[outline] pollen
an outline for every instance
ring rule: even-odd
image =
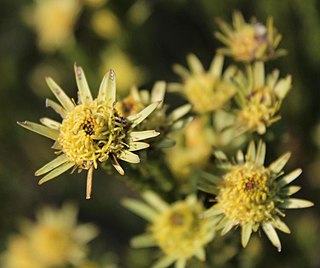
[[[120,120],[115,109],[106,105],[94,101],[88,104],[80,104],[71,112],[67,116],[62,122],[58,142],[62,146],[61,151],[67,155],[68,159],[76,164],[81,169],[89,169],[92,165],[96,168],[99,162],[107,161],[109,154],[116,154],[126,147],[125,139],[126,137],[126,122]]]
[[[224,182],[221,186],[220,192],[217,199],[228,219],[238,223],[243,224],[250,222],[258,223],[270,220],[275,212],[275,205],[273,199],[273,189],[271,180],[269,179],[270,175],[268,170],[262,166],[257,165],[253,163],[246,163],[237,166],[224,176]]]

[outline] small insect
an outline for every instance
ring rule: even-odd
[[[122,116],[117,116],[115,120],[117,122],[121,124],[126,125],[128,124],[128,122],[126,118]]]

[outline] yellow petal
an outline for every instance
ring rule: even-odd
[[[38,184],[40,185],[60,175],[65,172],[69,169],[75,165],[75,164],[70,162],[66,162],[55,169],[53,170],[41,179]]]
[[[39,176],[44,174],[54,169],[68,161],[67,155],[63,154],[59,156],[45,165],[41,168],[35,172],[35,176]]]
[[[91,92],[86,79],[83,69],[75,64],[74,65],[74,70],[76,79],[77,87],[78,87],[79,99],[82,104],[85,104],[92,101],[92,97]]]
[[[59,133],[58,131],[47,127],[39,124],[27,121],[22,121],[24,122],[17,122],[19,125],[27,129],[44,136],[49,138],[53,140],[57,140]]]

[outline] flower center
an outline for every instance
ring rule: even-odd
[[[234,93],[234,88],[231,83],[223,81],[218,78],[214,77],[204,73],[190,76],[187,80],[185,84],[185,93],[188,99],[193,106],[195,110],[201,113],[216,110],[220,108],[231,98]]]
[[[93,164],[96,168],[98,163],[108,160],[109,154],[118,154],[123,148],[127,146],[125,142],[126,135],[126,131],[128,123],[124,118],[119,116],[114,108],[97,102],[98,101],[94,101],[89,104],[83,104],[76,106],[74,110],[69,113],[62,123],[59,136],[58,141],[62,148],[62,152],[66,154],[70,161],[75,163],[80,169],[89,169]]]
[[[247,163],[237,166],[224,176],[224,182],[217,197],[218,201],[222,208],[227,218],[241,224],[249,222],[258,223],[270,219],[275,212],[273,198],[271,180],[269,179],[270,175],[267,169],[262,166],[257,165],[253,163]]]

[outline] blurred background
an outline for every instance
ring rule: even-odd
[[[207,69],[219,44],[212,34],[218,28],[215,20],[218,16],[230,23],[233,10],[240,10],[248,21],[253,15],[264,24],[268,16],[273,16],[275,26],[283,36],[280,47],[287,49],[289,55],[268,63],[268,69],[279,68],[282,75],[293,74],[293,88],[281,109],[283,119],[275,125],[276,143],[269,146],[271,153],[277,156],[289,149],[293,154],[287,168],[301,167],[304,171],[298,182],[303,190],[296,196],[314,201],[316,207],[299,211],[289,211],[286,222],[292,230],[292,235],[279,234],[283,244],[283,251],[279,254],[266,239],[259,239],[258,233],[245,251],[232,241],[221,252],[218,241],[207,250],[208,258],[214,258],[215,267],[320,267],[320,211],[318,206],[320,197],[320,2],[316,0],[262,0],[258,1],[240,0],[137,0],[1,0],[0,5],[0,218],[0,252],[4,252],[12,235],[19,232],[22,219],[33,220],[38,209],[48,205],[59,207],[66,201],[72,201],[79,209],[78,222],[92,222],[99,228],[99,235],[89,243],[89,259],[99,267],[149,267],[154,257],[154,250],[134,250],[129,248],[129,241],[132,236],[142,233],[146,223],[122,207],[119,202],[122,197],[134,194],[126,184],[107,175],[100,169],[94,175],[93,198],[89,201],[85,200],[85,173],[71,175],[67,174],[39,187],[33,172],[53,158],[50,140],[17,127],[16,121],[28,120],[37,122],[40,117],[48,116],[59,119],[53,111],[44,107],[45,98],[53,96],[44,81],[45,76],[52,76],[71,97],[76,98],[76,88],[73,70],[74,61],[84,67],[92,92],[96,94],[103,74],[110,68],[115,69],[117,76],[117,88],[119,95],[125,96],[132,84],[149,89],[156,80],[174,82],[180,79],[171,71],[174,63],[186,64],[185,57],[190,52],[196,54]],[[169,94],[166,99],[174,105],[176,98]]]

